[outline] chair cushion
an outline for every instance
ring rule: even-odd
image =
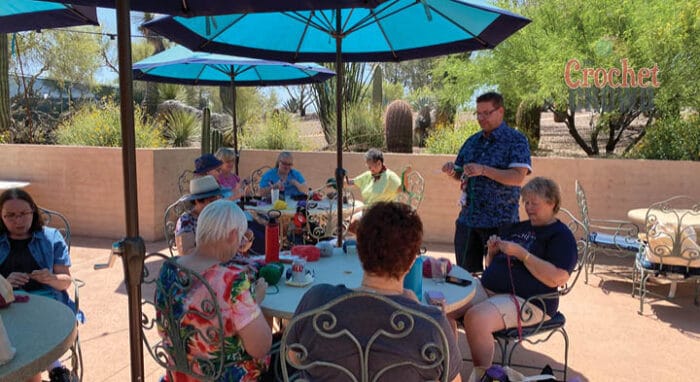
[[[669,266],[678,266],[682,268],[700,268],[700,245],[698,245],[696,232],[692,226],[684,226],[679,230],[674,225],[656,223],[647,233],[647,240],[648,244],[644,249],[645,260],[650,264],[663,264],[665,269]],[[674,245],[678,245],[677,240],[680,244],[681,248],[674,254]],[[679,231],[682,238],[676,240]],[[675,273],[686,273],[685,272],[673,272]]]
[[[637,252],[639,249],[641,242],[636,238],[628,237],[628,236],[608,234],[600,232],[591,232],[589,235],[589,240],[593,243],[601,246]]]
[[[564,326],[566,321],[565,316],[561,312],[557,312],[550,320],[545,321],[539,330],[537,330],[538,326],[536,325],[522,327],[522,333],[524,337],[530,336],[544,331],[548,331],[560,328]],[[518,331],[517,326],[513,328],[509,328],[498,331],[492,334],[494,337],[503,338],[518,338]]]
[[[700,276],[700,267],[690,267],[682,265],[672,265],[665,263],[661,264],[661,263],[650,261],[648,255],[649,249],[645,248],[643,252],[638,253],[637,258],[639,264],[646,270],[670,273],[682,275],[685,278]]]

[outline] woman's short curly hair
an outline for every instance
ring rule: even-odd
[[[419,253],[422,242],[423,232],[423,224],[417,213],[408,205],[395,202],[377,202],[363,212],[357,233],[357,249],[364,271],[373,275],[398,279],[408,271]]]

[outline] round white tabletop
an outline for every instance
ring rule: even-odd
[[[13,359],[0,367],[0,381],[23,381],[44,370],[54,361],[58,359],[68,350],[75,340],[77,333],[77,324],[75,314],[65,305],[55,300],[46,297],[30,294],[29,301],[22,303],[14,302],[9,307],[0,310],[0,315],[12,346],[17,350]]]
[[[316,204],[314,208],[309,209],[309,213],[314,214],[321,214],[336,208],[336,201],[325,199],[315,202]],[[268,211],[272,210],[272,205],[268,203],[263,204],[253,205],[245,205],[245,209],[260,214],[264,215],[268,213]],[[283,216],[291,217],[296,213],[297,207],[297,201],[290,199],[284,200],[287,204],[287,208],[280,211]],[[353,205],[347,204],[342,205],[344,214],[360,211],[365,205],[360,201],[356,200]]]
[[[286,319],[291,319],[302,297],[313,285],[324,283],[334,285],[342,284],[349,288],[358,288],[361,283],[363,271],[357,255],[343,254],[342,249],[336,248],[332,257],[322,258],[316,262],[307,262],[306,267],[315,271],[315,278],[312,284],[302,287],[289,286],[285,282],[284,277],[277,285],[279,293],[270,293],[274,288],[270,287],[261,306],[263,311],[266,315]],[[475,293],[475,286],[473,278],[469,272],[455,265],[451,270],[450,275],[472,281],[471,285],[464,287],[446,283],[436,283],[430,278],[423,278],[423,291],[432,290],[440,290],[446,297],[445,312],[449,313],[469,302]],[[286,263],[285,269],[292,266]]]

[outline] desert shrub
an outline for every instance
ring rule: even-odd
[[[688,119],[674,118],[666,118],[655,121],[651,127],[647,129],[646,135],[642,139],[627,155],[626,157],[646,159],[675,160],[689,160],[700,161],[700,118],[695,116]]]
[[[201,128],[199,120],[195,114],[181,109],[173,109],[163,115],[163,135],[171,147],[189,147],[198,142],[201,136]]]
[[[432,130],[426,140],[426,151],[433,154],[456,154],[468,137],[480,131],[480,127],[476,121],[466,121],[455,127],[449,127],[440,125],[436,126],[436,129]]]
[[[346,127],[344,130],[344,141],[345,147],[351,151],[363,152],[372,147],[380,148],[384,147],[384,132],[381,117],[381,110],[377,108],[372,108],[365,104],[357,104],[350,107],[346,114]]]
[[[299,130],[290,114],[285,112],[273,112],[267,120],[259,123],[248,124],[241,137],[241,141],[245,147],[256,149],[285,150],[299,150],[303,149],[303,144]]]
[[[110,100],[98,105],[90,103],[84,105],[69,118],[60,124],[56,132],[58,144],[66,145],[102,146],[113,147],[120,147],[122,143],[121,138],[120,111],[119,105]],[[161,135],[160,131],[150,118],[144,118],[144,111],[137,105],[134,110],[135,135],[136,147],[165,147],[165,142]]]

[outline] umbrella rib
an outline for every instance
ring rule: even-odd
[[[198,47],[201,49],[205,47],[212,42],[218,37],[225,32],[225,31],[233,26],[243,19],[248,14],[241,14],[239,15],[235,15],[238,16],[224,27],[220,28],[217,28],[219,31],[210,37],[208,37],[206,41]],[[210,16],[213,22],[216,16]]]
[[[436,9],[432,5],[428,5],[431,10],[441,16],[447,21],[452,24],[459,29],[463,31],[471,36],[485,48],[494,48],[490,44],[472,32],[453,20],[451,17],[449,17],[444,13]]]
[[[381,23],[379,18],[375,16],[375,22],[381,32],[381,33],[389,48],[394,59],[398,59],[398,57],[395,52],[393,45],[389,39],[382,24]],[[374,13],[373,9],[370,13],[370,14],[374,14]]]
[[[202,65],[201,69],[198,72],[195,77],[195,81],[198,82],[199,82],[200,78],[206,67],[207,66]]]
[[[320,31],[329,33],[333,30],[331,26],[325,26],[321,23],[314,22],[314,17],[318,11],[312,11],[309,13],[309,17],[305,17],[297,12],[283,12],[282,14],[308,26],[310,26]],[[321,11],[320,11],[322,15],[326,15]],[[319,17],[315,18],[321,21]],[[304,33],[306,35],[306,28]]]
[[[382,20],[393,15],[413,6],[415,4],[408,4],[396,9],[390,11],[386,11],[399,1],[393,1],[392,4],[388,4],[377,12],[375,8],[370,11],[368,15],[364,17],[356,23],[353,27],[349,28],[346,34],[349,34],[363,28],[368,26],[377,21]]]

